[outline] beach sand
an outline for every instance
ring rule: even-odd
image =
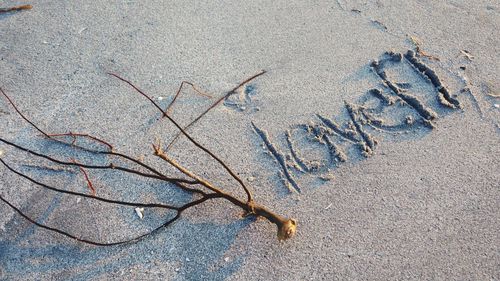
[[[178,132],[154,106],[125,83],[107,74],[111,72],[128,79],[165,108],[183,80],[193,83],[212,97],[200,96],[187,86],[172,108],[172,117],[184,126],[242,81],[264,69],[266,73],[249,82],[209,112],[189,129],[190,135],[223,159],[250,187],[257,202],[282,215],[298,220],[298,235],[287,241],[278,241],[275,227],[264,219],[242,218],[242,210],[225,200],[213,200],[184,212],[177,222],[137,243],[107,248],[87,245],[32,225],[5,204],[0,205],[0,279],[17,280],[116,280],[131,279],[154,280],[500,280],[500,86],[498,78],[500,63],[500,5],[491,1],[340,1],[232,1],[226,4],[219,1],[75,1],[1,2],[1,8],[32,3],[33,9],[0,14],[0,86],[27,117],[48,133],[78,132],[96,135],[114,145],[115,150],[139,158],[172,175],[180,174],[154,157],[151,145],[157,138],[166,143]],[[172,213],[147,208],[141,220],[132,207],[120,207],[44,190],[0,166],[0,195],[38,221],[88,239],[109,242],[130,238],[162,224]],[[99,196],[132,201],[174,203],[191,199],[160,182],[110,171],[88,171]],[[45,139],[18,115],[5,98],[0,97],[0,137],[36,151],[66,159],[77,156],[80,162],[105,163],[109,158],[80,152]],[[90,193],[80,171],[43,161],[0,142],[1,160],[38,180],[55,187]],[[215,161],[181,137],[169,151],[170,156],[220,187],[244,199],[242,188]]]

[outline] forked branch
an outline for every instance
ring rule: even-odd
[[[87,183],[87,185],[91,191],[91,193],[94,197],[96,195],[96,191],[91,180],[90,180],[89,176],[87,172],[83,167],[79,166],[79,169],[82,174],[83,174],[85,179]],[[76,164],[78,164],[75,159],[72,159],[72,162]]]
[[[253,200],[246,202],[244,202],[235,197],[225,192],[208,181],[198,176],[181,165],[173,159],[167,156],[165,152],[162,149],[159,143],[153,146],[154,154],[167,162],[186,175],[195,180],[208,189],[219,195],[223,198],[242,208],[248,215],[252,215],[261,216],[276,224],[278,228],[278,240],[285,240],[291,238],[296,232],[296,221],[293,219],[287,219],[257,204]]]
[[[205,93],[196,87],[193,83],[186,81],[182,81],[174,97],[167,107],[166,108],[166,113],[168,114],[171,112],[172,108],[172,107],[179,96],[185,84],[186,85],[190,85],[193,89],[194,91],[200,95],[211,98],[212,96],[206,93]],[[110,74],[112,75],[116,77],[116,75]]]
[[[195,140],[186,132],[184,128],[179,125],[173,118],[168,115],[166,111],[163,111],[159,105],[151,98],[131,82],[123,78],[116,74],[110,73],[109,74],[128,84],[140,94],[148,99],[171,123],[175,125],[184,136],[192,143],[200,149],[209,155],[220,164],[224,167],[224,168],[241,186],[244,190],[247,195],[247,200],[248,202],[252,201],[252,195],[248,188],[242,180],[218,157],[210,151]],[[265,71],[261,71],[261,72],[247,79],[232,90],[228,93],[233,93],[237,89],[243,85],[247,83],[253,79],[265,73]],[[204,112],[190,124],[186,127],[188,127],[195,122],[224,99],[225,98],[221,98],[214,103],[211,107]]]
[[[142,95],[149,99],[152,104],[157,107],[168,120],[172,122],[187,139],[222,165],[227,172],[241,185],[247,195],[247,200],[243,201],[192,172],[167,155],[160,144],[153,145],[154,154],[185,175],[187,178],[170,177],[160,172],[152,166],[132,157],[115,151],[109,142],[85,133],[78,133],[48,134],[38,127],[24,115],[20,111],[9,96],[0,88],[2,94],[13,107],[20,117],[50,140],[57,141],[66,145],[93,153],[116,157],[138,166],[140,169],[117,165],[111,162],[106,165],[85,164],[75,160],[69,161],[64,161],[48,155],[31,150],[0,137],[0,142],[33,156],[42,158],[59,165],[78,167],[83,173],[90,188],[94,188],[84,169],[96,169],[105,170],[110,169],[143,177],[163,181],[186,192],[193,194],[196,198],[192,201],[181,206],[153,203],[130,202],[99,197],[94,194],[90,195],[54,187],[41,182],[13,168],[0,157],[0,163],[11,172],[39,187],[56,192],[77,196],[99,201],[108,204],[114,204],[126,206],[167,209],[176,212],[175,216],[153,230],[130,239],[116,242],[100,242],[82,238],[62,230],[39,223],[25,214],[17,207],[0,195],[0,199],[23,217],[32,223],[44,229],[55,232],[84,243],[100,246],[109,246],[135,242],[157,232],[177,220],[183,211],[212,199],[222,198],[241,208],[246,214],[265,218],[276,225],[278,229],[278,239],[284,240],[292,237],[296,231],[296,220],[285,218],[254,202],[251,192],[239,177],[218,157],[191,137],[183,128],[164,111],[147,95],[130,82],[115,74],[110,74],[127,83]],[[105,146],[107,150],[97,150],[80,146],[75,143],[80,137]],[[232,92],[245,83],[264,73],[264,71],[246,80],[237,87]],[[72,137],[72,142],[67,142],[57,139],[57,137]],[[200,190],[200,186],[206,188],[206,191]]]
[[[267,71],[263,70],[258,73],[248,78],[241,82],[235,87],[224,95],[222,96],[213,103],[203,112],[196,118],[182,129],[187,130],[204,116],[211,110],[214,108],[224,100],[235,93],[238,89],[242,87],[246,84],[260,76],[266,73],[266,72]],[[168,151],[176,141],[181,134],[182,136],[182,132],[179,132],[179,133],[175,135],[171,142],[167,145],[166,150]],[[167,114],[168,112],[168,107],[167,109]],[[171,106],[170,104],[169,107]]]

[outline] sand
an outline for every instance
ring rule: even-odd
[[[45,131],[90,133],[111,142],[116,150],[145,160],[173,175],[180,175],[152,155],[151,145],[157,137],[167,143],[177,132],[145,98],[107,72],[126,77],[164,107],[171,101],[181,81],[189,81],[213,97],[203,97],[187,86],[173,107],[172,116],[184,126],[240,82],[264,69],[266,73],[241,88],[188,129],[192,136],[223,159],[251,188],[257,202],[299,222],[296,237],[279,243],[274,226],[264,219],[241,218],[241,210],[224,200],[211,201],[183,213],[181,220],[136,244],[111,247],[89,246],[33,226],[5,204],[0,205],[0,279],[19,280],[121,280],[125,279],[168,280],[500,280],[500,172],[499,50],[500,6],[492,1],[338,1],[297,1],[177,1],[169,4],[159,1],[2,1],[1,8],[32,3],[33,9],[0,14],[0,87],[13,99],[21,111]],[[156,227],[173,214],[145,208],[141,220],[133,207],[118,207],[44,190],[0,166],[0,195],[38,221],[93,240],[118,241]],[[159,182],[113,172],[89,172],[99,196],[147,202],[187,202],[190,198]],[[83,162],[105,163],[108,158],[78,152],[45,139],[18,116],[3,96],[0,100],[0,137],[37,151],[67,159],[74,157]],[[80,171],[41,161],[0,142],[4,162],[54,187],[90,193]],[[221,167],[182,137],[169,152],[177,161],[243,199],[244,193]]]

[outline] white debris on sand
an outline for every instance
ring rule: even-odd
[[[143,219],[144,217],[144,208],[135,208],[135,211],[137,215],[140,219]]]

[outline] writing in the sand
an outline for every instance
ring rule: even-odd
[[[342,120],[338,121],[339,117],[335,118],[317,114],[310,122],[293,126],[280,135],[286,145],[278,145],[271,137],[264,128],[252,123],[253,128],[263,142],[262,146],[265,150],[276,162],[276,168],[285,185],[292,192],[301,193],[301,188],[297,182],[297,178],[307,174],[316,176],[326,181],[333,179],[333,170],[343,163],[352,159],[373,156],[380,135],[390,136],[394,138],[420,132],[427,132],[434,128],[434,122],[440,115],[432,108],[446,109],[451,110],[461,108],[460,102],[452,96],[435,71],[423,62],[420,57],[410,50],[405,54],[390,52],[384,53],[379,60],[373,61],[369,66],[381,83],[379,88],[370,89],[361,98],[359,103],[344,101],[345,114]],[[429,90],[425,93],[413,91],[411,83],[395,82],[385,70],[402,65],[414,69],[410,73],[429,85]]]

